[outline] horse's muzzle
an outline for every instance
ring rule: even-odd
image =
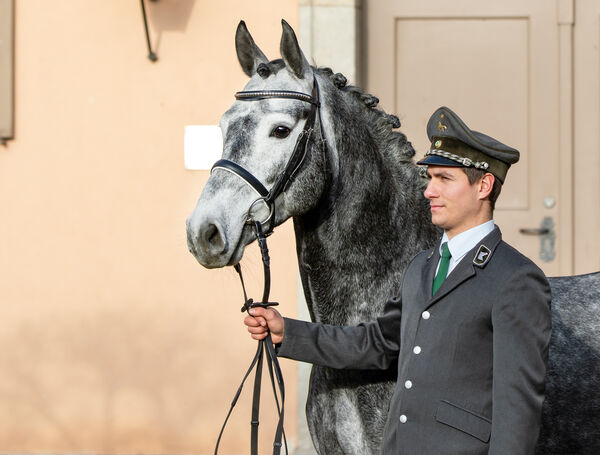
[[[187,241],[189,250],[204,267],[211,268],[223,267],[226,263],[228,259],[228,243],[221,227],[216,221],[204,220],[197,226],[192,226],[188,219],[187,228]]]

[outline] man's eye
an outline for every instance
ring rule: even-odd
[[[285,138],[290,134],[291,130],[288,128],[284,126],[276,126],[271,133],[271,136],[281,139]]]

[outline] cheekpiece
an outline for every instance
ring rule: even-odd
[[[431,143],[430,149],[417,164],[459,167],[474,167],[491,173],[503,183],[510,165],[516,163],[519,159],[519,151],[498,141],[491,137],[479,132],[472,130],[450,109],[446,107],[440,107],[433,114],[427,123],[427,133]]]

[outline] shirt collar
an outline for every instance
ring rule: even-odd
[[[465,231],[455,236],[449,240],[446,231],[443,235],[439,250],[441,256],[441,244],[448,241],[448,247],[452,256],[452,259],[456,262],[460,261],[465,254],[472,249],[486,236],[493,231],[495,225],[493,219]]]

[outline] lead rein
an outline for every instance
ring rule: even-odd
[[[219,446],[225,427],[243,388],[245,382],[256,365],[252,410],[251,427],[251,455],[258,455],[258,433],[261,384],[263,357],[263,353],[266,353],[269,375],[279,418],[273,445],[273,455],[280,455],[283,437],[286,455],[289,453],[284,428],[284,411],[285,389],[282,374],[270,333],[267,333],[266,338],[259,341],[256,353],[235,395],[218,437],[214,454],[217,455]],[[270,261],[266,239],[261,223],[255,220],[249,220],[253,225],[262,256],[264,275],[264,286],[262,302],[255,302],[247,296],[240,264],[233,265],[240,278],[244,297],[244,304],[240,311],[244,312],[255,307],[264,307],[277,306],[278,302],[269,302],[270,286]],[[275,380],[277,381],[281,403],[278,398]]]

